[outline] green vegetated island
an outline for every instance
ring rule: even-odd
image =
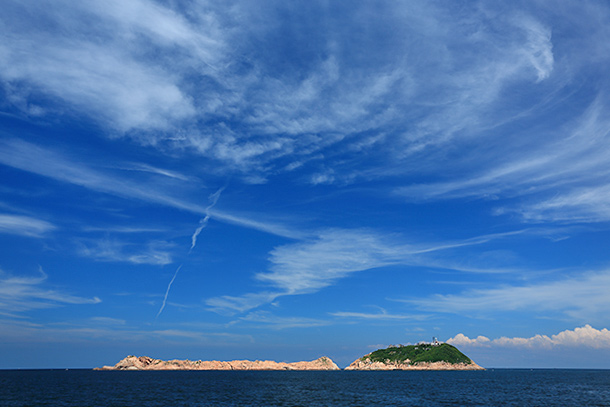
[[[358,359],[345,368],[345,370],[483,370],[485,369],[478,365],[452,345],[445,343],[432,342],[434,343],[421,343],[414,345],[399,345],[377,350]]]
[[[345,368],[345,370],[485,370],[478,365],[452,345],[435,341],[431,343],[421,343],[414,345],[399,345],[377,350],[358,359]],[[258,370],[341,370],[329,357],[322,357],[313,361],[306,361],[290,363],[257,360],[211,361],[172,360],[166,361],[145,356],[128,356],[113,366],[105,366],[94,370]]]

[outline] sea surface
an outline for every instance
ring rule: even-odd
[[[530,370],[496,369],[484,371],[405,371],[373,372],[351,371],[310,372],[296,371],[106,371],[76,370],[0,370],[0,406],[272,406],[593,406],[610,406],[610,370]]]

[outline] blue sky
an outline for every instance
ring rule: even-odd
[[[610,6],[604,1],[445,2],[207,1],[9,1],[4,1],[0,25],[0,368],[88,367],[112,364],[130,353],[161,358],[310,360],[326,354],[342,366],[380,346],[439,338],[452,343],[486,367],[610,367],[610,183]]]

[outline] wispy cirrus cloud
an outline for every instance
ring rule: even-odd
[[[524,233],[520,231],[486,235],[461,240],[424,243],[406,243],[403,236],[387,234],[369,230],[329,229],[319,233],[317,238],[277,247],[270,252],[270,271],[256,274],[256,279],[278,288],[288,293],[305,293],[317,291],[354,272],[394,265],[426,265],[428,254],[483,244],[493,240],[505,238]],[[434,266],[441,267],[442,262],[438,261]]]
[[[145,172],[162,175],[167,177],[184,181],[195,181],[190,177],[178,172],[153,166],[148,164],[142,163],[133,163],[120,167],[120,169],[135,171]]]
[[[495,214],[517,213],[527,222],[597,222],[610,220],[610,214],[605,200],[608,196],[608,185],[606,180],[610,172],[607,167],[607,157],[610,152],[610,123],[603,113],[609,106],[605,96],[599,96],[591,102],[580,116],[554,133],[553,137],[543,136],[524,153],[515,154],[510,145],[504,145],[508,152],[498,162],[468,176],[444,182],[397,187],[394,192],[412,201],[443,200],[466,198],[519,198],[518,203],[504,204],[499,203]]]
[[[506,86],[544,81],[552,76],[555,62],[550,28],[524,11],[496,14],[475,6],[457,20],[452,13],[464,13],[461,9],[444,10],[428,4],[386,4],[382,7],[338,5],[337,15],[319,3],[305,8],[300,2],[257,6],[238,1],[229,8],[212,5],[194,6],[186,12],[183,7],[137,0],[129,3],[112,1],[102,7],[88,0],[75,6],[66,1],[54,2],[53,7],[39,7],[11,0],[1,52],[7,62],[0,71],[10,94],[25,101],[21,104],[31,110],[35,94],[49,95],[63,101],[66,109],[91,116],[115,132],[126,133],[141,143],[180,153],[186,150],[210,158],[226,171],[240,172],[245,180],[264,183],[268,174],[313,161],[323,153],[328,168],[307,167],[312,184],[341,182],[408,169],[411,155],[441,148],[454,138],[486,137],[476,130],[489,125],[486,113],[501,97]],[[391,157],[364,171],[340,156],[363,148],[368,145],[370,154]],[[286,16],[300,15],[300,30],[288,30]],[[358,41],[353,41],[354,31],[364,26],[372,28]],[[291,43],[291,56],[298,50],[298,58],[285,58],[285,43]],[[33,17],[40,22],[34,28],[29,23]],[[272,19],[278,24],[261,24]],[[364,58],[362,45],[369,49]],[[187,131],[172,131],[179,126]]]
[[[233,322],[232,325],[239,323],[253,323],[256,327],[276,329],[306,328],[330,325],[331,321],[305,317],[290,317],[278,316],[266,311],[255,311],[249,313],[246,315]]]
[[[123,132],[133,129],[167,129],[178,121],[191,117],[195,112],[191,97],[180,89],[180,78],[172,72],[169,65],[159,60],[152,65],[147,54],[160,49],[179,48],[196,64],[197,59],[215,62],[217,40],[204,33],[202,27],[212,31],[213,24],[202,24],[196,31],[186,19],[168,8],[143,1],[125,2],[112,1],[101,7],[93,2],[81,2],[77,5],[61,1],[47,6],[13,2],[5,4],[12,17],[4,20],[0,50],[5,62],[0,70],[0,75],[20,93],[47,94],[65,103],[65,108],[88,114],[110,127]],[[34,27],[30,23],[30,18],[36,18],[38,22]]]
[[[49,222],[39,219],[34,218],[29,216],[9,214],[0,214],[0,233],[3,233],[19,235],[31,237],[40,237],[51,231],[56,229],[56,226]]]
[[[146,244],[141,248],[142,245],[136,245],[114,239],[103,238],[103,239],[88,241],[81,241],[77,244],[81,247],[78,251],[81,256],[92,258],[99,261],[114,262],[126,262],[135,264],[166,265],[172,263],[172,254],[170,250],[174,245],[163,241],[153,241]]]
[[[207,299],[206,303],[213,311],[230,313],[243,312],[271,302],[281,296],[307,294],[313,293],[331,285],[355,272],[395,265],[418,266],[427,265],[429,254],[470,246],[480,245],[496,239],[506,238],[523,232],[520,231],[494,235],[487,235],[459,241],[409,244],[401,241],[403,237],[396,235],[388,235],[369,230],[330,229],[318,233],[317,237],[277,247],[270,252],[269,260],[270,264],[269,271],[255,274],[255,279],[264,283],[273,289],[255,293],[250,293],[238,296],[220,296]],[[433,267],[440,267],[443,262],[432,260]],[[449,267],[449,263],[445,263],[443,267]],[[498,272],[495,268],[490,272]],[[476,272],[484,272],[482,268]]]
[[[404,257],[400,250],[405,248],[389,244],[386,238],[376,234],[363,231],[330,230],[322,233],[314,240],[280,246],[271,251],[269,259],[271,264],[270,271],[256,274],[256,279],[271,285],[289,294],[293,293],[297,294],[315,292],[354,272],[399,263]]]
[[[522,216],[525,221],[532,222],[585,223],[594,223],[610,221],[610,185],[602,184],[596,186],[584,187],[577,187],[571,188],[563,193],[549,198],[543,199],[538,202],[529,202],[519,207],[500,208],[495,212],[498,214],[511,213],[516,213]]]
[[[222,295],[224,296],[215,297],[205,300],[206,305],[208,306],[210,311],[216,312],[220,314],[226,314],[230,315],[247,311],[272,302],[284,293],[278,292],[263,291],[265,292],[249,293],[238,296]]]
[[[548,336],[539,334],[529,338],[515,337],[501,337],[492,340],[484,336],[479,336],[475,338],[470,338],[461,333],[447,340],[446,342],[456,346],[473,347],[508,347],[538,349],[549,349],[559,347],[587,347],[597,349],[610,349],[610,331],[605,328],[599,330],[587,324],[582,327],[578,327],[573,330],[565,330],[554,335]]]
[[[110,317],[93,317],[85,320],[66,321],[56,324],[38,324],[22,319],[0,319],[0,340],[5,340],[32,343],[65,343],[99,341],[121,341],[125,343],[154,343],[159,345],[159,341],[173,344],[177,341],[198,344],[204,343],[209,346],[218,346],[219,342],[224,343],[251,343],[255,339],[250,335],[218,331],[219,326],[201,328],[175,327],[164,329],[152,329],[147,325],[140,325],[138,320],[127,323],[123,320]]]
[[[116,226],[110,225],[105,227],[97,226],[89,226],[83,227],[82,231],[89,232],[101,232],[123,234],[138,234],[161,233],[168,233],[168,229],[159,228],[143,226]]]
[[[538,282],[525,285],[506,285],[494,288],[468,290],[458,294],[436,295],[427,298],[403,300],[404,302],[416,306],[421,310],[448,313],[458,313],[477,316],[499,311],[514,312],[522,311],[535,312],[542,316],[548,313],[557,313],[565,315],[577,320],[592,320],[596,318],[603,318],[607,309],[610,305],[610,298],[607,294],[607,288],[610,283],[610,273],[607,269],[603,271],[583,273],[577,276],[559,278],[549,281]]]
[[[374,313],[352,312],[341,311],[335,312],[329,314],[335,317],[349,319],[372,320],[423,320],[428,318],[428,316],[424,314],[393,314],[389,313],[384,309],[380,307],[375,307],[379,309],[379,312]]]
[[[254,338],[250,335],[246,335],[222,332],[204,332],[179,329],[166,329],[164,330],[155,330],[150,333],[150,335],[146,332],[141,332],[140,335],[161,338],[167,340],[172,339],[193,340],[201,343],[216,344],[219,340],[231,342],[252,342]]]
[[[121,197],[140,200],[169,206],[197,213],[204,213],[204,208],[198,205],[192,204],[164,193],[160,188],[153,188],[131,179],[124,178],[119,175],[93,168],[88,165],[81,163],[65,154],[41,146],[16,139],[6,139],[0,142],[0,163],[8,166],[67,183],[84,187],[88,189]]]
[[[92,322],[99,325],[114,326],[122,326],[126,325],[127,321],[123,319],[108,317],[91,317],[90,320]]]
[[[9,317],[18,317],[23,313],[35,309],[47,308],[65,305],[88,304],[96,304],[102,302],[98,297],[88,298],[76,296],[53,289],[47,288],[47,274],[40,268],[37,276],[24,277],[11,275],[0,270],[0,314]]]
[[[129,199],[133,199],[187,211],[200,215],[206,215],[206,206],[192,202],[182,196],[193,188],[192,184],[185,183],[180,179],[176,179],[181,185],[164,188],[164,184],[155,180],[145,180],[129,178],[110,171],[92,167],[58,151],[16,139],[6,139],[0,141],[0,163],[11,167],[70,184],[81,186],[90,190]],[[298,230],[260,214],[242,214],[223,211],[216,208],[210,211],[211,218],[224,222],[289,238],[299,238],[305,235]]]
[[[522,44],[519,52],[525,57],[524,61],[529,62],[529,65],[535,69],[538,82],[546,79],[551,75],[554,65],[554,59],[551,29],[545,26],[539,21],[528,15],[518,15],[511,18],[514,25],[522,30],[525,40]]]

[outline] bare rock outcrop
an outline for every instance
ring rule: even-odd
[[[403,362],[393,362],[387,361],[385,362],[373,361],[366,356],[365,357],[358,359],[345,368],[345,370],[486,370],[472,361],[470,364],[462,363],[450,363],[442,361],[436,362],[421,362],[413,364],[408,359]]]
[[[290,363],[257,360],[253,361],[245,360],[223,361],[210,361],[170,360],[166,361],[145,356],[128,356],[113,366],[105,366],[101,368],[97,368],[94,370],[340,370],[338,366],[328,357],[322,357],[313,361],[305,361]]]

